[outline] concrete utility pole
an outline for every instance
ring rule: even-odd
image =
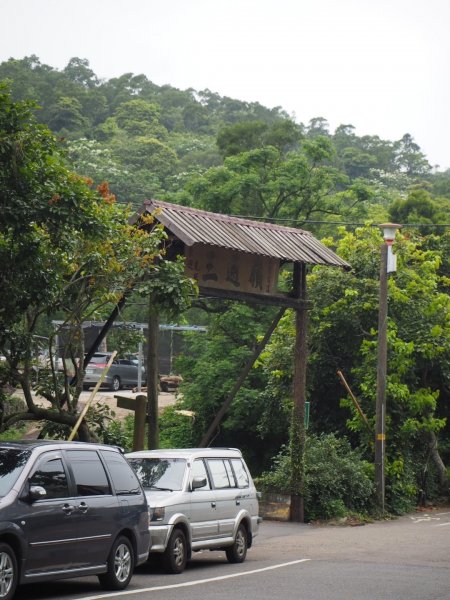
[[[386,436],[385,432],[386,414],[386,385],[387,363],[387,329],[388,307],[388,273],[396,271],[396,258],[392,251],[392,245],[394,241],[396,230],[402,226],[395,224],[388,223],[380,225],[383,231],[384,242],[381,248],[379,303],[378,342],[377,377],[376,416],[375,447],[375,483],[378,508],[384,513],[385,509],[385,446]]]

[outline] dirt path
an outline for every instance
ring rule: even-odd
[[[116,395],[124,397],[135,398],[137,395],[130,390],[121,390],[117,393],[106,390],[99,390],[92,401],[91,406],[95,407],[98,404],[106,404],[115,413],[117,420],[122,420],[127,416],[133,413],[132,411],[118,407]],[[159,410],[160,414],[167,406],[175,405],[177,398],[175,394],[167,392],[160,392],[158,398]],[[80,412],[85,404],[90,398],[92,390],[90,391],[82,391],[79,402],[80,406]],[[24,437],[31,439],[37,435],[40,429],[32,426]],[[46,407],[50,404],[43,398],[35,397],[36,403]],[[23,398],[23,394],[20,389],[14,392],[15,396]]]

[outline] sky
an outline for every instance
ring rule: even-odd
[[[72,57],[87,59],[98,78],[107,79],[127,73],[144,74],[157,85],[168,84],[180,89],[210,90],[224,96],[261,104],[269,108],[280,107],[304,125],[317,116],[327,119],[331,133],[339,124],[352,124],[357,135],[377,135],[383,139],[397,140],[409,132],[433,166],[443,170],[450,168],[450,34],[450,0],[63,0],[0,0],[0,62],[12,57],[18,59],[34,54],[45,64],[62,70]]]

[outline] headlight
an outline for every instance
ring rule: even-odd
[[[150,509],[152,510],[151,515],[151,521],[160,521],[164,520],[165,514],[165,507],[157,507]]]

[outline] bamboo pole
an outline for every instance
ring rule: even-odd
[[[72,441],[76,434],[80,426],[82,421],[86,414],[93,400],[105,377],[111,365],[117,354],[117,351],[114,351],[111,356],[98,381],[91,393],[86,403],[81,412],[77,421],[68,438],[68,441]]]
[[[337,373],[346,389],[352,400],[354,405],[358,412],[361,418],[367,427],[370,432],[373,433],[373,430],[368,421],[366,416],[362,410],[357,400],[353,394],[347,382],[344,377],[344,376],[340,370],[338,370]]]

